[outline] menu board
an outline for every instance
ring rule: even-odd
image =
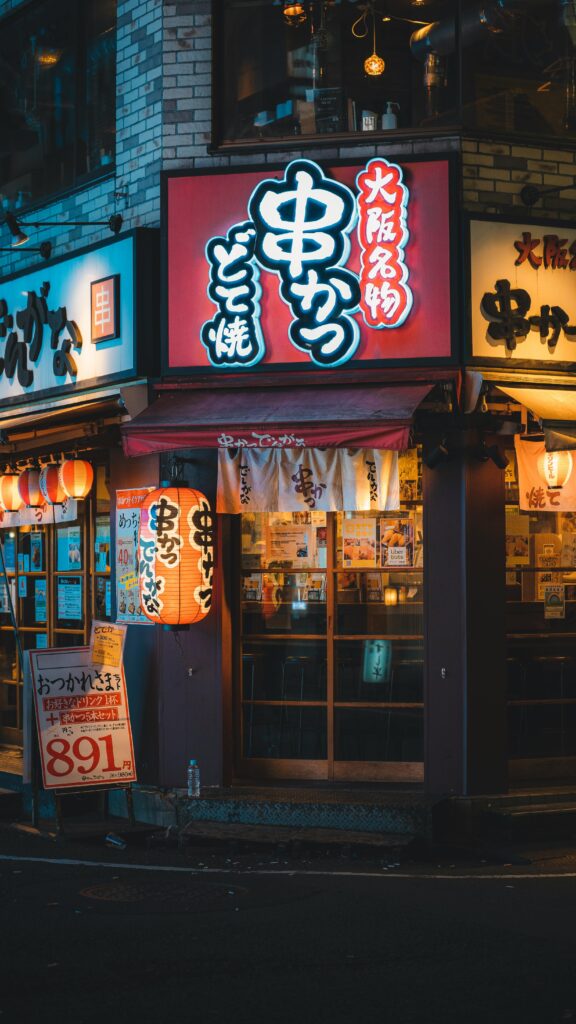
[[[141,507],[146,497],[155,488],[151,486],[136,489],[116,490],[116,528],[115,551],[116,579],[116,621],[131,624],[154,625],[141,611],[139,592],[138,553],[138,537],[140,521]]]
[[[90,647],[33,650],[29,652],[44,789],[87,788],[94,786],[126,784],[136,779],[135,762],[124,671],[121,656],[118,665],[97,662]],[[65,693],[62,689],[62,678],[67,680]],[[118,648],[112,644],[112,654]]]

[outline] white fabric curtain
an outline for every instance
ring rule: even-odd
[[[223,513],[294,511],[367,511],[372,510],[393,511],[399,508],[398,453],[386,450],[362,449],[273,449],[265,450],[240,448],[219,451],[217,511]]]

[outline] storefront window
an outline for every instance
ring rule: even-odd
[[[0,145],[0,204],[5,211],[17,211],[38,199],[110,170],[115,158],[115,114],[116,0],[44,0],[40,3],[26,5],[0,21],[0,106],[4,131]]]
[[[219,49],[220,89],[216,142],[227,143],[360,132],[460,127],[492,135],[500,133],[562,138],[573,134],[576,124],[576,23],[572,4],[542,0],[520,0],[484,5],[475,0],[415,2],[411,0],[390,0],[386,4],[305,0],[301,3],[260,0],[218,0],[215,21]]]
[[[517,469],[514,451],[508,453],[506,521],[506,581],[508,650],[507,654],[509,751],[513,764],[513,774],[534,775],[550,773],[556,760],[556,774],[562,774],[561,758],[576,758],[576,512],[543,510],[520,511],[518,501]]]
[[[530,0],[491,5],[487,10],[475,0],[464,0],[462,17],[462,34],[463,114],[465,127],[487,133],[534,135],[539,138],[573,136],[576,126],[576,23],[573,4],[543,0]],[[431,32],[431,43],[442,46],[440,29]]]
[[[434,0],[426,5],[425,12],[403,0],[385,4],[334,3],[329,0],[304,0],[304,4],[270,3],[266,0],[221,0],[215,26],[222,26],[220,72],[221,91],[220,140],[225,142],[321,135],[395,128],[425,127],[455,123],[457,109],[454,87],[454,54],[447,59],[443,72],[450,78],[436,97],[426,79],[424,63],[411,55],[410,38],[420,22],[449,16],[452,3]],[[364,64],[374,53],[374,32],[376,54],[382,58],[385,67],[381,74],[368,74]]]
[[[348,512],[248,513],[241,517],[241,647],[239,669],[240,729],[240,771],[291,777],[421,779],[423,748],[423,546],[420,454],[414,449],[399,456],[399,503],[391,512]]]
[[[107,466],[95,465],[95,480],[90,497],[78,503],[78,515],[76,521],[46,526],[32,526],[0,530],[0,537],[6,570],[5,579],[0,573],[0,742],[20,743],[22,724],[22,676],[9,609],[9,594],[14,608],[23,652],[34,648],[80,646],[88,642],[92,618],[112,620],[112,585],[110,565],[110,501],[107,483]]]

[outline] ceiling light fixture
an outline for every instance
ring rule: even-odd
[[[373,31],[373,53],[364,61],[364,69],[367,74],[374,77],[382,75],[385,69],[385,60],[376,53],[376,19],[373,7],[371,8]]]
[[[291,27],[297,27],[305,22],[307,16],[304,4],[295,0],[285,0],[283,8],[283,16],[286,23]]]

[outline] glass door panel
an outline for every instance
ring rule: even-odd
[[[536,510],[520,511],[518,501],[518,477],[514,448],[507,451],[510,462],[506,475],[506,572],[508,741],[511,777],[516,779],[567,778],[576,777],[576,513]]]
[[[240,641],[236,667],[237,777],[264,776],[279,778],[395,779],[413,781],[423,776],[423,542],[419,452],[412,452],[400,457],[400,501],[392,512],[246,514],[241,517],[239,616]]]

